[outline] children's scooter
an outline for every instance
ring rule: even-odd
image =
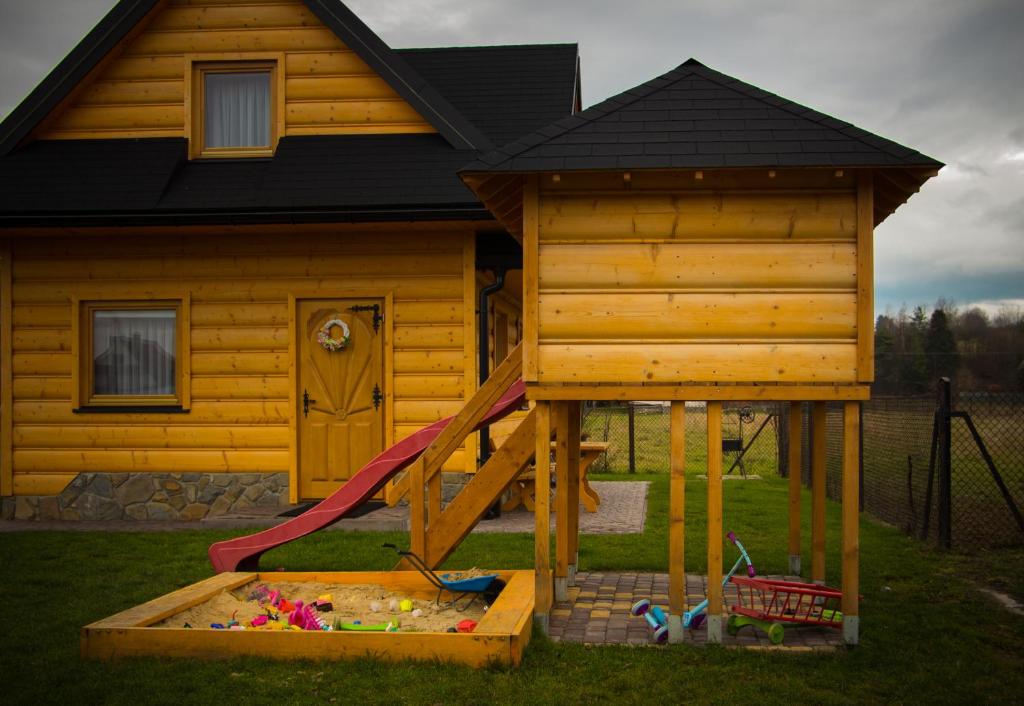
[[[746,563],[748,577],[752,578],[756,576],[756,571],[745,548],[736,536],[734,532],[730,531],[727,536],[731,543],[739,550],[741,555],[736,561],[729,572],[724,577],[722,583],[723,590],[732,577],[736,574],[742,563]],[[683,626],[686,628],[699,629],[704,622],[709,601],[706,599],[689,611],[683,613]]]
[[[667,641],[669,630],[667,622],[667,617],[664,612],[659,606],[652,606],[650,599],[643,599],[635,603],[631,608],[631,614],[638,617],[643,616],[652,630],[652,639],[658,643],[663,643]]]

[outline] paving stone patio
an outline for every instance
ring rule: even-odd
[[[580,573],[576,576],[576,586],[569,589],[569,600],[555,603],[550,618],[549,633],[552,640],[590,644],[626,644],[640,646],[656,646],[651,639],[651,632],[644,618],[631,616],[630,608],[636,601],[646,598],[664,608],[668,605],[669,574],[635,573]],[[783,645],[772,645],[764,633],[752,627],[743,627],[736,636],[729,636],[723,625],[723,645],[728,647],[801,652],[832,651],[843,646],[842,634],[834,629],[814,626],[786,627]],[[687,575],[687,605],[695,605],[706,598],[706,576]],[[686,630],[686,644],[706,646],[706,630]],[[735,588],[729,585],[724,594],[726,606],[736,602]],[[801,580],[797,577],[773,577],[791,580]]]

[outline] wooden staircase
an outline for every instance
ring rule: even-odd
[[[411,550],[423,558],[428,566],[435,569],[450,555],[522,470],[529,464],[535,449],[536,423],[534,413],[529,413],[445,510],[441,512],[441,469],[453,452],[458,449],[491,407],[520,378],[522,371],[522,352],[520,343],[496,369],[439,436],[408,469],[404,478],[391,489],[391,498],[400,497],[408,491],[410,507]],[[413,568],[403,560],[396,569]]]

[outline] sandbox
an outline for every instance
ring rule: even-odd
[[[81,633],[81,653],[84,658],[103,659],[147,655],[217,659],[248,655],[280,659],[348,659],[367,657],[392,661],[411,659],[455,662],[476,666],[497,663],[517,666],[530,639],[534,604],[534,576],[532,571],[494,571],[507,585],[486,613],[481,602],[464,613],[445,612],[432,608],[437,592],[419,572],[241,572],[220,574],[84,627]],[[244,602],[245,594],[260,585],[285,587],[294,596],[304,600],[332,589],[338,598],[331,619],[364,621],[401,619],[402,627],[396,632],[230,630],[212,629],[206,621],[239,608],[238,621],[243,624],[249,619]],[[424,614],[414,619],[409,613],[393,616],[387,609],[369,616],[368,599],[371,595],[385,603],[392,597],[411,598]],[[446,633],[447,627],[467,618],[479,621],[473,633]],[[442,602],[452,597],[445,593]]]

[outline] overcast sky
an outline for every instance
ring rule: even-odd
[[[585,107],[669,70],[691,56],[716,69],[919,150],[949,166],[876,230],[877,311],[933,302],[943,296],[962,304],[984,302],[994,311],[1005,300],[1024,306],[1024,0],[1005,0],[483,0],[350,0],[349,6],[393,47],[556,42],[579,42]],[[111,0],[0,0],[0,116],[12,109],[115,3]]]

